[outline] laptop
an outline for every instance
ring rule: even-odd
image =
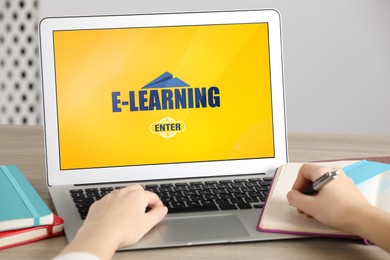
[[[65,232],[69,241],[73,238],[89,210],[82,206],[79,197],[88,197],[90,204],[112,190],[134,183],[139,183],[149,190],[158,192],[169,209],[168,216],[135,245],[124,249],[135,249],[281,239],[295,236],[257,232],[256,226],[275,168],[287,162],[287,149],[282,62],[280,17],[276,10],[248,10],[193,13],[175,13],[109,16],[45,18],[40,22],[40,42],[44,107],[45,152],[48,189],[57,212],[65,221]],[[218,189],[217,194],[208,194],[210,186]],[[174,191],[173,197],[167,197],[166,190]],[[211,208],[201,209],[206,204],[212,204]]]

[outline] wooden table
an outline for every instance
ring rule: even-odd
[[[359,241],[330,238],[305,238],[305,239],[214,245],[121,252],[115,254],[114,259],[185,259],[189,260],[196,259],[298,259],[302,260],[313,259],[390,259],[390,255],[376,246],[366,246]],[[289,134],[289,157],[291,162],[325,160],[343,158],[375,156],[385,156],[390,155],[390,136],[363,136],[316,134]],[[43,130],[41,126],[0,126],[0,164],[16,164],[30,181],[48,205],[53,208],[46,186],[45,176],[44,155]],[[65,236],[49,239],[0,251],[0,259],[50,259],[60,252],[67,243]]]

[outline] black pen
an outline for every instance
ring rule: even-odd
[[[314,195],[323,187],[332,180],[336,178],[339,174],[340,173],[337,169],[336,171],[333,171],[327,172],[320,177],[316,180],[309,186],[307,188],[303,189],[302,193],[308,195]]]

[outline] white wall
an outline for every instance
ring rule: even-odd
[[[285,85],[286,91],[288,132],[312,132],[390,135],[390,1],[386,0],[278,0],[199,0],[195,1],[185,0],[146,0],[142,1],[122,0],[41,0],[40,5],[41,17],[54,16],[108,14],[119,14],[155,12],[221,10],[259,8],[277,8],[282,16],[284,48]]]
[[[6,0],[0,0],[0,124],[23,124],[34,125],[42,123],[42,111],[40,75],[39,70],[40,66],[38,49],[39,49],[37,28],[38,18],[38,4],[37,0],[20,0],[16,1]]]

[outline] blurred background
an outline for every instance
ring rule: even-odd
[[[390,135],[390,29],[390,1],[386,0],[321,0],[234,0],[164,0],[146,0],[142,1],[122,0],[0,0],[0,124],[17,124],[34,125],[43,124],[38,31],[38,23],[41,18],[53,16],[79,16],[105,14],[123,14],[165,12],[274,8],[281,12],[283,45],[286,104],[288,132],[319,133],[334,133],[374,135]]]

